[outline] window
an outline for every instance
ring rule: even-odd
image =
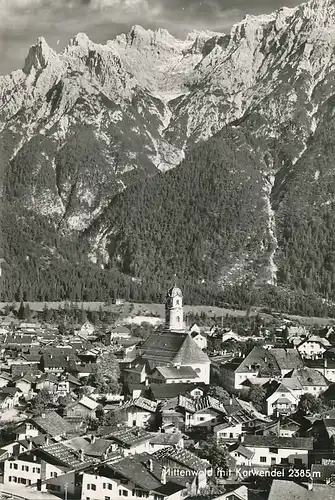
[[[105,500],[110,500],[110,497],[109,496],[105,496],[104,499]]]
[[[14,464],[10,463],[10,469],[12,469],[13,465]]]
[[[272,453],[277,454],[278,452],[278,448],[272,447],[274,448],[269,448],[269,452]]]
[[[112,490],[112,484],[108,484],[108,489],[111,490]]]
[[[266,457],[260,457],[260,462],[262,463],[266,463]]]
[[[180,317],[178,316],[176,318],[176,320],[179,324],[180,320]]]
[[[199,417],[199,421],[203,421],[206,419],[203,417]]]
[[[96,491],[96,485],[95,484],[91,484],[91,489],[94,491]]]
[[[122,490],[122,495],[126,497],[128,496],[128,491],[124,490]]]
[[[90,490],[91,489],[91,485],[89,484],[87,484],[87,490]]]
[[[103,489],[106,489],[106,483],[103,483]]]
[[[13,468],[17,470],[18,468],[18,464],[15,464],[14,462],[13,467]]]
[[[232,438],[233,438],[233,433],[230,433],[229,437]]]
[[[8,479],[9,479],[9,483],[10,482],[12,481],[12,477],[10,475]]]
[[[40,473],[40,468],[36,468],[36,472],[39,473]]]

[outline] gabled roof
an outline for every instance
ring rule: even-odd
[[[157,402],[148,399],[141,396],[140,397],[128,400],[121,406],[116,409],[121,410],[134,407],[147,411],[151,412],[155,412],[157,408]]]
[[[278,364],[275,358],[272,353],[272,348],[271,350],[267,350],[261,347],[255,346],[249,354],[243,360],[235,371],[238,373],[242,373],[259,372],[263,376],[280,376],[281,372]]]
[[[314,484],[312,490],[308,490],[307,485],[299,484],[292,481],[280,480],[274,479],[272,483],[269,495],[268,500],[281,500],[284,498],[296,500],[334,500],[334,488],[327,485]]]
[[[202,388],[202,384],[195,384],[177,383],[175,384],[150,384],[150,388],[148,389],[148,393],[157,401],[161,401],[167,399],[172,399],[182,394],[185,394],[193,389]]]
[[[83,395],[80,400],[72,404],[80,404],[91,410],[96,410],[97,407],[98,409],[99,403],[84,395]]]
[[[53,437],[59,436],[71,431],[72,429],[71,425],[64,419],[54,411],[47,411],[40,416],[36,416],[29,419],[30,422],[43,432]]]
[[[275,358],[277,362],[280,369],[283,370],[290,370],[294,368],[303,368],[304,364],[302,359],[299,353],[296,349],[288,348],[272,348],[271,351],[272,354]]]
[[[246,458],[250,460],[254,455],[254,452],[247,448],[241,444],[240,444],[236,447],[234,447],[233,451],[234,453],[238,453]]]
[[[110,439],[118,443],[122,446],[129,447],[139,444],[146,441],[150,441],[153,436],[153,434],[141,428],[136,427],[126,428],[122,428],[118,429],[114,426],[115,427],[111,427],[111,432],[104,433],[105,437]]]
[[[300,382],[302,386],[318,386],[327,387],[328,383],[323,375],[319,371],[312,368],[305,367],[301,368],[294,369],[292,373],[290,374],[291,378],[296,378]]]
[[[244,440],[243,444],[247,447],[264,448],[296,449],[303,450],[313,450],[313,438],[291,437],[266,436],[258,435],[248,435],[248,434],[244,436]]]
[[[168,366],[157,366],[156,369],[165,379],[180,379],[182,378],[195,379],[199,378],[197,374],[193,368],[189,366],[182,366],[178,367]]]
[[[188,365],[200,363],[210,363],[210,360],[206,353],[203,352],[192,338],[191,336],[187,334],[181,347],[177,354],[174,358],[173,361],[174,364]]]
[[[209,461],[201,459],[199,457],[188,450],[184,449],[177,449],[172,447],[170,448],[164,448],[158,451],[153,454],[154,457],[160,460],[164,459],[168,459],[169,461],[173,461],[192,470],[198,471],[205,470],[210,466]]]
[[[201,350],[189,334],[183,333],[163,332],[159,333],[152,333],[144,343],[141,348],[142,358],[153,362],[154,366],[164,365],[168,363],[177,364],[188,366],[199,363],[210,363],[208,356]]]
[[[79,469],[90,463],[95,463],[96,460],[94,458],[85,456],[83,462],[80,458],[79,454],[69,447],[62,443],[56,443],[40,448],[41,454],[46,454],[56,459],[62,463],[67,467],[74,469]]]

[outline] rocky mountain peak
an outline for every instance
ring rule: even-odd
[[[46,41],[43,37],[38,37],[36,44],[31,47],[27,56],[25,60],[24,68],[23,69],[24,73],[29,74],[33,68],[36,70],[41,70],[45,69],[49,62],[57,56],[54,50],[50,48]]]

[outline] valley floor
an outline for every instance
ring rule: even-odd
[[[78,307],[85,310],[98,311],[101,307],[104,311],[119,312],[123,318],[131,316],[156,316],[163,319],[165,315],[164,305],[160,304],[140,303],[134,303],[126,302],[121,305],[108,305],[103,302],[78,302]],[[209,317],[219,317],[227,315],[233,317],[242,317],[248,314],[246,310],[231,309],[202,305],[184,305],[184,314],[191,312],[197,314],[205,313]],[[295,315],[284,314],[283,316],[288,319],[294,320],[306,325],[324,325],[335,324],[335,318],[306,317]],[[65,301],[60,302],[28,302],[31,311],[42,311],[46,304],[49,309],[53,309],[64,308]],[[248,316],[255,316],[259,313],[259,308],[252,308]],[[0,311],[7,305],[11,305],[14,303],[4,302],[0,302]],[[17,301],[16,306],[18,310],[20,304]],[[272,317],[270,315],[263,313],[261,315]]]

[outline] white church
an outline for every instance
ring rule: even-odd
[[[192,336],[194,332],[187,332],[185,327],[183,307],[183,300],[182,291],[176,285],[168,290],[165,305],[165,325],[162,331],[152,333],[141,347],[139,355],[128,370],[129,374],[136,368],[137,370],[142,369],[142,377],[141,382],[145,381],[153,383],[190,383],[195,384],[200,383],[209,384],[210,380],[210,360],[207,355],[199,346]]]

